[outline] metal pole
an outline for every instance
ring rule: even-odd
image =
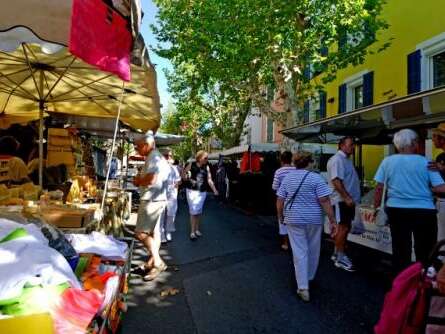
[[[44,112],[44,101],[42,98],[39,102],[39,186],[43,188],[43,130],[44,124],[43,120]],[[40,76],[40,90],[43,95],[43,74],[41,71]]]
[[[116,119],[114,134],[113,138],[111,151],[108,158],[108,165],[106,177],[101,205],[101,211],[103,212],[104,205],[108,186],[109,177],[111,169],[111,163],[116,142],[117,132],[118,132],[120,115],[121,111],[121,107],[124,95],[124,90],[125,82],[122,82],[122,89],[118,107],[118,113]]]

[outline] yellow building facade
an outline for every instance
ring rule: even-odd
[[[372,55],[368,55],[364,63],[356,67],[351,66],[338,72],[336,79],[325,87],[326,95],[326,117],[336,116],[339,112],[348,112],[360,107],[360,102],[363,102],[363,77],[372,72],[372,104],[377,104],[408,95],[410,88],[412,93],[416,91],[427,90],[443,84],[445,78],[441,77],[445,71],[445,20],[442,15],[445,4],[444,0],[425,0],[421,2],[410,0],[390,0],[384,5],[383,16],[389,25],[388,29],[378,32],[376,37],[378,41],[369,48],[376,50],[386,42],[391,40],[391,45],[383,51]],[[377,167],[385,154],[384,146],[366,146],[363,150],[363,157],[365,172],[365,179],[372,179]],[[433,151],[433,155],[438,153]]]

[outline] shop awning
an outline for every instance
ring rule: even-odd
[[[393,100],[321,120],[302,125],[289,128],[281,131],[282,134],[299,142],[326,143],[335,142],[340,136],[353,136],[359,139],[362,144],[384,144],[391,143],[393,133],[401,128],[426,129],[435,127],[439,122],[445,122],[445,87],[441,87],[436,89],[426,91]]]
[[[234,147],[218,152],[213,153],[209,155],[210,160],[211,159],[217,159],[220,155],[224,156],[228,156],[240,154],[249,151],[249,146],[251,152],[270,152],[279,151],[279,145],[274,143],[255,143],[257,144],[246,145],[242,145]]]

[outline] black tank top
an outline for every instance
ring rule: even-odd
[[[189,188],[194,190],[198,190],[202,192],[206,192],[208,189],[208,176],[207,165],[199,167],[196,163],[197,162],[193,162],[191,165],[191,170],[190,168],[191,176],[191,181],[192,181],[189,187]]]

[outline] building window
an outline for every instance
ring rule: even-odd
[[[345,81],[339,88],[339,113],[349,112],[363,107],[368,106],[373,104],[373,92],[374,72],[366,70],[356,74],[345,80]]]
[[[266,140],[269,144],[270,143],[274,141],[274,123],[273,119],[269,118],[267,118],[266,131],[267,136]]]
[[[431,64],[432,68],[431,70],[432,74],[432,80],[433,88],[445,85],[445,51],[442,52],[433,56],[431,60]]]
[[[319,94],[316,94],[318,95],[309,100],[309,122],[312,122],[317,120],[318,118],[319,120],[320,110],[320,103]]]
[[[363,84],[353,87],[352,94],[352,100],[353,100],[352,104],[354,108],[354,109],[358,109],[362,107],[363,107]]]
[[[420,76],[421,82],[420,86],[423,91],[445,85],[445,32],[444,32],[418,45],[417,47],[418,53],[420,50],[420,61],[418,62],[420,66]]]
[[[363,106],[363,76],[360,76],[360,77],[347,83],[346,82],[347,92],[347,100],[346,111],[348,112],[359,108]]]

